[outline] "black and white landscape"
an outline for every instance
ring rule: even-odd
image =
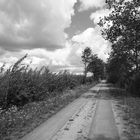
[[[0,140],[140,140],[140,49],[140,0],[0,0]]]

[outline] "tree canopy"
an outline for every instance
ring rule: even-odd
[[[127,60],[131,62],[129,63],[133,63],[133,67],[135,67],[135,70],[138,71],[140,66],[139,64],[140,48],[140,2],[137,0],[133,0],[129,1],[121,0],[120,1],[116,0],[110,1],[112,0],[106,0],[107,3],[111,12],[110,14],[102,19],[101,20],[99,24],[99,25],[103,27],[102,34],[105,39],[110,41],[112,44],[112,50],[114,55],[116,55],[116,54],[120,56],[126,55],[127,56]]]
[[[88,68],[88,71],[93,73],[95,79],[103,78],[104,74],[104,63],[100,58],[99,59],[97,55],[92,55],[91,58],[91,60],[89,64],[87,70]]]
[[[85,79],[88,71],[89,72],[93,73],[94,78],[97,80],[100,78],[103,78],[104,72],[104,63],[100,58],[99,59],[97,55],[92,53],[92,50],[88,47],[86,47],[82,53],[82,56],[81,57],[84,64],[84,69]]]
[[[81,57],[84,64],[84,69],[85,79],[87,75],[87,67],[91,59],[91,56],[92,52],[91,48],[87,47],[86,47],[82,53],[82,56]]]
[[[134,85],[136,79],[137,83],[138,83],[136,76],[136,75],[140,75],[140,23],[140,4],[139,0],[106,0],[107,5],[110,10],[110,14],[101,19],[99,23],[98,23],[102,28],[102,36],[107,40],[111,42],[111,51],[107,66],[108,78],[109,78],[111,82],[117,83],[118,82],[121,86],[125,87],[129,87],[133,85]]]

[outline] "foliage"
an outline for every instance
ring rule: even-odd
[[[87,68],[90,73],[91,71],[94,75],[94,78],[98,80],[99,78],[103,78],[104,74],[104,62],[100,59],[99,59],[97,55],[93,55],[92,54],[91,59],[90,63],[89,63]]]
[[[104,17],[104,19],[102,19],[99,25],[101,25],[104,27],[102,31],[103,36],[112,43],[112,50],[116,53],[120,53],[120,50],[122,54],[128,54],[129,56],[129,61],[135,65],[136,72],[139,68],[138,59],[139,59],[140,49],[139,45],[140,39],[140,9],[139,11],[140,3],[136,0],[128,1],[126,2],[125,0],[117,1],[115,0],[111,2],[109,1],[106,2],[109,4],[111,12],[108,17]]]
[[[82,53],[82,56],[81,57],[85,67],[85,72],[84,70],[85,74],[85,79],[88,71],[89,72],[93,73],[93,76],[95,80],[99,80],[99,78],[104,78],[104,69],[105,63],[99,58],[98,57],[98,56],[94,54],[93,56],[92,51],[89,47],[86,47]]]
[[[87,71],[88,73],[87,68],[87,67],[89,63],[91,60],[92,50],[88,47],[86,47],[82,53],[82,56],[81,57],[84,64],[84,69],[85,79],[87,76]]]
[[[136,74],[131,77],[131,81],[130,82],[129,87],[126,87],[129,89],[130,93],[134,93],[131,95],[136,96],[140,96],[140,73],[138,73]]]
[[[25,56],[18,60],[15,64],[5,71],[4,70],[4,66],[1,67],[2,71],[1,75],[0,76],[0,106],[3,108],[7,108],[11,106],[11,105],[22,106],[27,103],[31,102],[45,100],[43,99],[54,97],[59,94],[61,94],[64,90],[68,89],[72,89],[77,86],[83,84],[83,76],[70,74],[70,73],[66,71],[58,73],[58,74],[50,72],[48,68],[47,67],[43,67],[39,70],[35,69],[36,70],[31,69],[29,65],[27,65],[23,64],[23,60],[28,56],[26,54]]]
[[[125,132],[128,132],[126,133],[125,133],[127,137],[127,139],[134,140],[139,140],[140,132],[140,107],[139,109],[140,103],[140,98],[130,97],[126,97],[124,98],[120,98],[118,104],[117,103],[117,108],[123,112],[122,114],[119,112],[122,119],[124,123]]]
[[[138,0],[130,0],[132,1],[120,0],[121,1],[116,0],[110,1],[112,0],[107,0],[106,2],[110,11],[110,12],[109,16],[107,16],[100,20],[99,25],[104,28],[102,28],[102,34],[104,38],[112,43],[111,47],[112,51],[109,59],[108,62],[107,70],[108,74],[108,78],[110,82],[117,83],[121,86],[124,87],[130,87],[131,84],[133,88],[136,83],[134,82],[137,81],[137,75],[139,75],[140,71],[140,4]],[[138,88],[137,85],[136,87],[135,85],[135,92]],[[134,90],[130,90],[134,93],[135,94]]]
[[[21,134],[22,137],[24,133],[27,133],[37,126],[42,122],[48,118],[51,114],[56,113],[56,111],[75,99],[79,97],[89,86],[88,84],[83,86],[84,80],[84,75],[77,75],[71,74],[67,71],[56,73],[51,73],[47,67],[43,67],[40,69],[33,69],[28,65],[24,64],[24,59],[26,59],[27,55],[25,55],[14,64],[9,69],[5,69],[5,63],[0,69],[0,139],[10,135],[16,132],[16,136],[17,135]],[[94,82],[88,77],[87,82],[90,83]],[[10,139],[9,137],[6,139]]]
[[[125,87],[125,83],[126,83],[128,78],[131,74],[132,72],[131,67],[132,69],[132,65],[127,61],[127,56],[125,55],[120,55],[119,57],[119,54],[114,55],[113,52],[110,56],[109,60],[108,58],[107,69],[108,77],[108,81],[112,83],[118,83],[121,87]]]
[[[0,110],[0,138],[1,140],[12,139],[18,139],[27,133],[28,133],[43,122],[47,120],[48,118],[59,110],[66,105],[71,102],[75,99],[79,97],[79,96],[87,91],[87,89],[91,87],[91,85],[81,85],[71,90],[67,90],[53,97],[47,98],[41,101],[36,102],[32,102],[28,103],[23,106],[19,107],[13,105],[9,108],[4,110]]]

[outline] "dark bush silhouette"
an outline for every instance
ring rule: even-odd
[[[132,78],[131,77],[130,85],[128,89],[129,89],[131,94],[134,96],[140,96],[140,73],[135,74]]]

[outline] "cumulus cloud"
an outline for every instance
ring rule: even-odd
[[[88,10],[89,9],[94,7],[97,8],[101,8],[105,6],[105,0],[79,0],[81,3],[79,10],[80,11]]]
[[[98,25],[96,24],[99,23],[101,17],[102,19],[104,16],[108,16],[111,12],[111,10],[107,9],[100,9],[102,10],[98,10],[90,15],[90,19],[93,20],[94,24]]]
[[[23,62],[28,63],[30,63],[32,60],[31,67],[33,68],[37,67],[39,68],[43,66],[48,66],[51,71],[56,72],[66,69],[74,73],[82,73],[83,71],[83,64],[81,60],[81,56],[82,52],[86,46],[91,47],[94,53],[104,60],[108,57],[107,52],[107,48],[108,50],[109,43],[102,38],[101,35],[100,29],[98,27],[94,28],[89,28],[82,32],[74,36],[73,37],[70,41],[67,41],[64,48],[55,50],[53,52],[42,48],[26,49],[24,49],[18,52],[17,51],[9,52],[11,51],[2,50],[0,51],[4,53],[0,55],[1,62],[0,65],[2,65],[5,61],[7,66],[8,67],[16,62],[16,61],[27,53],[29,54],[28,58]]]
[[[16,51],[12,51],[0,50],[4,53],[0,55],[0,66],[2,66],[4,62],[5,64],[6,62],[6,68],[10,67],[12,65],[20,58],[26,54],[28,54],[28,56],[24,61],[23,63],[28,64],[31,62],[31,65],[30,65],[33,69],[37,67],[40,68],[43,66],[48,66],[51,71],[58,71],[62,69],[62,68],[69,67],[70,65],[68,61],[68,57],[71,51],[71,47],[69,43],[68,42],[64,45],[67,47],[60,49],[58,49],[52,52],[42,48],[37,48],[29,50],[27,49],[22,50],[18,52]]]
[[[85,48],[86,47],[90,47],[93,51],[93,53],[98,55],[99,57],[105,61],[106,61],[107,57],[108,57],[108,53],[110,50],[109,51],[110,47],[108,46],[110,46],[109,42],[105,40],[102,38],[100,29],[97,25],[95,28],[89,28],[87,29],[83,32],[74,36],[73,35],[72,41],[73,41],[80,45],[82,47],[77,49],[81,49],[80,50]],[[78,50],[76,51],[78,52]]]
[[[71,41],[67,41],[66,45],[65,46],[67,47],[60,49],[58,49],[52,52],[42,48],[37,48],[29,50],[22,50],[18,52],[16,50],[15,52],[5,51],[3,49],[3,55],[0,55],[0,66],[2,66],[4,62],[5,64],[6,62],[6,68],[8,68],[16,62],[16,61],[27,53],[28,53],[28,57],[22,62],[29,65],[31,61],[31,65],[30,65],[33,69],[37,67],[37,68],[41,68],[43,66],[48,66],[49,68],[52,72],[56,72],[60,71],[67,70],[73,73],[82,73],[83,71],[83,64],[81,60],[81,53],[83,49],[76,43],[73,44]]]
[[[0,61],[1,66],[5,61],[8,67],[16,62],[16,61],[27,53],[29,54],[28,58],[23,62],[28,63],[32,62],[31,66],[34,68],[37,67],[48,66],[53,71],[57,71],[66,69],[76,73],[81,73],[83,70],[83,64],[81,60],[81,54],[83,49],[87,46],[91,47],[94,53],[97,53],[99,57],[105,60],[107,56],[105,53],[108,45],[109,47],[109,43],[102,38],[100,31],[98,27],[93,28],[89,28],[82,32],[80,31],[70,39],[68,41],[68,35],[64,32],[65,28],[69,27],[71,24],[71,16],[74,15],[74,5],[78,0],[19,0],[0,0]],[[79,0],[81,3],[79,11],[87,10],[94,7],[98,9],[102,9],[105,5],[105,0],[97,0],[99,1],[91,0]],[[91,14],[90,19],[97,23],[99,16],[104,14],[103,10],[99,10]]]
[[[13,50],[35,48],[45,48],[49,50],[54,50],[60,48],[65,45],[66,33],[65,35],[64,30],[65,28],[70,26],[71,22],[71,17],[74,13],[74,11],[73,7],[76,2],[76,0],[65,0],[67,1],[61,0],[58,1],[54,0],[4,0],[0,0],[0,47],[1,47],[8,50]]]

